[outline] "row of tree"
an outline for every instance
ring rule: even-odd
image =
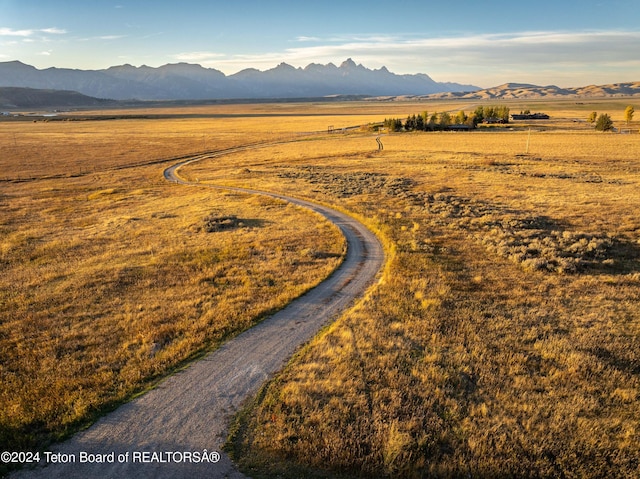
[[[467,125],[474,128],[479,124],[483,122],[492,123],[509,123],[510,108],[503,106],[478,106],[474,112],[469,115],[463,111],[460,111],[455,114],[448,112],[436,112],[430,114],[426,111],[420,114],[409,115],[404,121],[399,118],[385,118],[383,125],[389,131],[434,131],[446,129],[452,125]]]

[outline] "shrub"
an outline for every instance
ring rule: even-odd
[[[598,117],[596,124],[596,127],[595,127],[597,131],[609,131],[613,129],[613,123],[609,115],[607,114],[600,114]]]

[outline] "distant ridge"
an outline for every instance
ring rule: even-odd
[[[373,70],[348,59],[338,67],[331,63],[325,65],[311,64],[304,68],[296,68],[285,63],[265,71],[247,69],[228,76],[217,70],[187,63],[169,64],[156,68],[145,66],[135,67],[131,65],[114,66],[104,70],[79,70],[58,68],[38,69],[18,61],[0,62],[0,87],[14,87],[63,90],[72,90],[88,96],[121,100],[187,100],[318,97],[332,95],[427,95],[431,93],[478,90],[476,86],[451,83],[438,83],[425,74],[399,75],[392,73],[384,67]]]
[[[591,85],[583,87],[561,88],[554,85],[546,86],[538,86],[529,84],[507,83],[496,87],[470,92],[444,92],[420,97],[431,99],[466,99],[470,100],[511,99],[556,98],[562,97],[589,98],[625,96],[640,96],[640,81],[638,82],[617,83],[605,85]]]
[[[69,108],[82,106],[86,107],[91,106],[102,106],[114,103],[113,101],[100,99],[84,95],[74,91],[51,90],[11,87],[0,87],[0,108],[4,110],[19,109],[44,108]]]

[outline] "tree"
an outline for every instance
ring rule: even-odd
[[[597,116],[597,112],[594,111],[589,115],[588,120],[592,124],[596,122]]]
[[[433,113],[430,117],[429,122],[429,128],[430,130],[434,130],[437,124],[438,120],[438,115],[437,113]]]
[[[459,111],[456,115],[454,120],[455,124],[460,124],[458,125],[464,124],[467,120],[467,116],[464,111]]]
[[[596,127],[595,127],[597,131],[608,131],[612,129],[613,127],[613,123],[609,115],[607,114],[600,114],[598,118],[596,123]]]
[[[634,107],[630,105],[626,107],[625,112],[625,118],[627,125],[632,121],[634,114]]]
[[[442,112],[440,115],[439,122],[439,126],[444,129],[451,125],[451,115],[447,112]]]
[[[494,116],[505,123],[509,123],[510,110],[508,107],[504,106],[499,106],[494,108]]]
[[[413,131],[415,128],[415,115],[412,116],[408,116],[405,122],[405,130],[408,131]]]
[[[495,111],[494,107],[486,106],[488,107],[484,107],[483,112],[483,120],[486,120],[495,118]]]
[[[483,106],[478,106],[473,113],[474,121],[476,125],[483,122],[484,118],[485,118]]]
[[[401,130],[402,128],[402,121],[399,119],[390,118],[384,120],[383,126],[388,129],[389,132],[396,132]]]

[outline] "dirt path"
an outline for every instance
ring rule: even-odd
[[[374,281],[383,264],[384,256],[380,242],[366,227],[347,215],[326,207],[280,195],[231,187],[235,191],[266,195],[283,199],[318,212],[340,227],[348,242],[347,254],[343,263],[330,278],[271,317],[226,343],[220,348],[163,381],[154,389],[105,416],[91,427],[63,443],[51,448],[52,453],[48,458],[42,457],[39,464],[49,463],[46,467],[21,471],[11,476],[18,478],[172,478],[244,478],[221,449],[226,437],[229,420],[246,398],[256,393],[260,386],[284,365],[300,345],[312,338],[322,326],[353,304]],[[177,169],[187,163],[215,155],[204,155],[181,162],[165,171],[165,178],[174,182],[201,187],[184,181],[177,175]],[[53,464],[54,459],[69,462]]]

